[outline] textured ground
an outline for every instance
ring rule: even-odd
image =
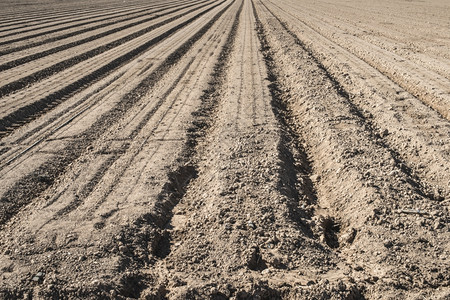
[[[450,299],[450,5],[446,0],[418,1],[232,0],[40,1],[10,0],[0,3],[0,299],[80,299]]]

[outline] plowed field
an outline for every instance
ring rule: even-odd
[[[8,0],[0,2],[0,299],[450,299],[450,1],[383,0],[377,1],[335,0],[156,0],[104,1]]]

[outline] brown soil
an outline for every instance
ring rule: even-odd
[[[450,299],[450,20],[450,4],[443,0],[426,1],[199,0],[103,1],[7,0],[0,4],[0,299]]]

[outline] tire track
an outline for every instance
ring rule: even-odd
[[[197,7],[179,14],[157,23],[144,28],[136,32],[127,35],[119,39],[97,47],[78,55],[74,56],[43,69],[33,73],[18,80],[11,82],[0,87],[0,97],[3,97],[24,88],[29,85],[46,78],[52,76],[52,75],[77,64],[82,61],[86,60],[133,40],[162,26],[174,21],[195,11],[210,5],[208,2],[207,4]],[[177,12],[186,8],[187,7],[180,7],[166,14],[169,15]],[[159,18],[156,16],[148,19],[150,21]]]
[[[153,5],[149,5],[145,8],[140,6],[132,7],[127,6],[125,9],[124,7],[112,6],[109,13],[104,13],[106,9],[92,10],[87,10],[82,13],[78,11],[76,13],[78,14],[67,14],[63,16],[58,16],[54,15],[53,17],[47,18],[32,19],[25,23],[25,25],[11,28],[3,28],[7,26],[0,26],[0,33],[10,31],[23,29],[28,27],[30,31],[24,31],[14,32],[14,34],[18,34],[35,30],[46,28],[63,24],[85,20],[95,17],[103,17],[108,16],[115,15],[115,17],[128,16],[137,13],[150,10],[163,5],[158,5],[158,3],[151,4]],[[42,24],[49,24],[48,20],[59,21],[66,21],[64,22],[58,23],[37,28],[29,28],[30,27],[34,26],[38,26]],[[84,18],[73,20],[79,16],[77,15],[85,17]],[[165,3],[167,6],[176,1],[171,2]],[[18,24],[16,25],[8,25],[8,27],[20,25],[22,24]],[[43,23],[31,24],[28,23],[41,22]],[[5,36],[0,36],[0,38],[7,37]],[[87,18],[86,15],[91,15]],[[101,12],[102,14],[98,14]]]
[[[110,17],[98,20],[92,20],[82,23],[64,27],[60,27],[52,30],[38,33],[0,42],[0,46],[8,45],[14,43],[30,40],[37,37],[48,35],[54,33],[58,33],[62,31],[84,26],[94,23],[102,22],[115,19],[117,17],[115,16]],[[45,39],[44,41],[40,41],[25,45],[12,48],[6,49],[0,52],[1,55],[3,55],[37,46],[38,45],[41,45],[45,42],[54,41],[73,36],[74,35],[87,32],[104,27],[104,24],[98,24],[98,25],[71,32],[54,37]],[[122,20],[121,19],[106,23],[108,25],[113,25]],[[132,19],[135,17],[129,17],[126,19]],[[127,15],[132,15],[136,13],[130,13]]]
[[[63,22],[52,25],[46,25],[41,28],[31,29],[25,30],[22,32],[16,32],[0,36],[0,40],[6,38],[10,36],[15,36],[20,34],[42,29],[53,27],[70,23],[88,20],[88,21],[75,24],[67,26],[59,27],[54,29],[41,32],[34,34],[24,36],[13,39],[2,41],[0,42],[0,46],[6,45],[42,36],[43,35],[47,35],[58,32],[75,28],[91,24],[92,23],[100,22],[110,20],[117,18],[117,16],[112,16],[101,18],[105,15],[98,16],[99,20],[91,20],[93,19],[92,15],[91,17],[82,18],[81,20],[76,20]],[[124,14],[119,16],[133,15],[134,13]],[[98,17],[95,15],[94,19]],[[108,15],[110,14],[105,14]]]
[[[32,141],[27,143],[29,145],[23,149],[10,148],[6,147],[0,155],[2,161],[0,164],[0,176],[8,172],[6,168],[39,145],[71,123],[77,118],[98,104],[103,99],[100,97],[92,97],[114,82],[119,78],[123,76],[124,72],[121,73],[113,77],[104,84],[78,101],[73,105],[53,116],[49,120],[27,132],[14,141],[8,143],[17,145],[22,143],[31,137],[33,137]],[[95,98],[91,101],[88,101],[91,97]]]
[[[10,48],[0,52],[0,56],[2,56],[32,48],[50,43],[65,39],[78,35],[100,29],[120,23],[134,20],[140,17],[144,17],[149,14],[155,14],[175,7],[180,8],[163,14],[143,19],[120,27],[111,29],[77,41],[55,47],[17,59],[8,61],[0,66],[0,70],[6,70],[29,61],[43,57],[93,40],[133,27],[166,15],[198,4],[203,2],[197,2],[195,3],[183,6],[178,5],[170,6],[164,6],[164,8],[157,10],[151,9],[147,12],[142,14],[136,15],[132,17],[121,19],[76,31],[50,38],[37,42],[31,43],[20,47]]]
[[[76,198],[70,203],[62,209],[56,212],[54,219],[50,220],[53,221],[60,219],[79,207],[83,202],[93,191],[102,180],[111,167],[115,163],[130,150],[131,144],[129,141],[131,141],[139,135],[144,127],[150,119],[162,105],[166,101],[168,96],[186,74],[193,61],[192,59],[174,81],[173,84],[145,116],[133,130],[129,136],[120,139],[126,140],[124,141],[122,146],[114,147],[111,142],[108,146],[103,146],[104,150],[100,150],[99,153],[104,154],[112,154],[101,166],[90,181],[82,187]],[[119,172],[119,173],[107,193],[97,202],[97,208],[103,203],[113,190],[113,187],[116,186],[126,170],[128,164],[121,170],[115,172]],[[143,141],[141,145],[127,161],[131,163],[138,154],[148,140],[148,138]],[[108,148],[118,148],[121,150],[108,152]],[[55,197],[53,201],[57,201],[59,197]],[[149,138],[153,132],[152,130],[149,134]],[[101,225],[97,225],[96,228],[99,229]],[[144,93],[148,93],[148,91],[143,91]],[[149,85],[149,89],[153,87]],[[43,224],[44,227],[47,224]]]
[[[183,56],[190,47],[194,41],[198,40],[212,25],[232,4],[228,4],[225,8],[221,9],[206,25],[191,38],[169,56],[165,60],[159,67],[146,78],[131,92],[126,95],[108,114],[103,116],[77,138],[75,142],[70,143],[65,149],[61,151],[61,155],[58,159],[45,163],[32,173],[24,178],[2,196],[0,201],[2,209],[0,216],[0,224],[4,224],[8,220],[23,206],[30,202],[38,195],[47,189],[59,175],[63,173],[67,165],[79,157],[87,147],[113,124],[119,120],[122,115],[137,103],[141,95],[147,91],[169,70],[171,66]],[[203,15],[214,8],[226,2],[222,2],[190,19],[189,23]]]
[[[18,109],[7,116],[0,119],[0,131],[4,132],[0,136],[5,135],[12,129],[22,125],[38,117],[44,109],[47,110],[57,105],[66,98],[74,93],[79,91],[88,85],[102,78],[110,72],[146,51],[175,32],[189,24],[211,10],[219,6],[225,2],[222,1],[181,23],[169,29],[162,34],[142,44],[128,52],[116,58],[107,64],[75,81],[61,89],[39,100]],[[61,69],[66,67],[61,65]],[[76,61],[72,61],[75,65]]]

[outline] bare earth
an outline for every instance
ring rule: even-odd
[[[450,2],[446,0],[362,0],[157,0],[105,1],[8,0],[0,2],[0,299],[450,299]]]

